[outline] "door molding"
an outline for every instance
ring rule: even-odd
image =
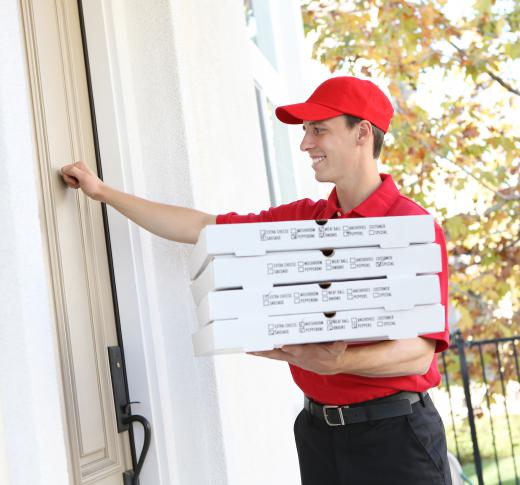
[[[131,408],[148,418],[153,425],[152,441],[141,476],[141,482],[159,484],[169,482],[166,477],[172,476],[171,469],[177,466],[166,446],[164,435],[170,424],[164,421],[159,381],[165,377],[155,375],[157,369],[151,368],[150,359],[155,359],[149,333],[152,326],[144,281],[146,280],[140,229],[113,209],[107,208],[107,222],[109,229],[114,283],[119,301],[120,337],[127,351],[125,363],[130,400],[141,402]],[[88,48],[89,80],[92,91],[91,97],[96,113],[97,141],[102,160],[109,160],[111,163],[102,163],[103,179],[111,185],[131,193],[135,192],[133,180],[135,173],[130,163],[127,102],[122,98],[132,96],[122,88],[121,77],[125,75],[121,67],[121,32],[116,31],[124,23],[125,3],[119,0],[90,0],[81,2],[84,27],[84,43]],[[144,443],[144,433],[138,428],[132,433],[134,466],[136,461],[135,450],[140,451]]]

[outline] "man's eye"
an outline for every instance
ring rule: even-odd
[[[325,130],[322,129],[324,128],[318,127],[314,127],[314,130],[316,134],[320,133]]]

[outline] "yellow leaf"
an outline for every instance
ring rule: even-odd
[[[460,315],[460,319],[458,323],[458,327],[459,327],[461,331],[465,331],[471,329],[473,325],[473,320],[470,313],[467,309],[466,307],[461,305],[462,306],[457,306],[456,308]]]

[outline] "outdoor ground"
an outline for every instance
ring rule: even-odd
[[[500,474],[500,481],[499,477],[494,459],[488,459],[483,462],[483,476],[485,485],[497,485],[501,483],[503,485],[514,485],[519,482],[515,482],[515,474],[513,460],[510,456],[499,460]],[[471,480],[474,485],[478,484],[477,476],[476,476],[474,464],[471,463],[462,467],[466,476]],[[517,457],[517,472],[520,480],[519,460]]]
[[[516,484],[515,477],[515,463],[512,456],[511,442],[506,417],[503,415],[493,418],[495,445],[498,458],[498,471],[495,456],[495,449],[493,445],[493,436],[491,432],[489,416],[483,416],[477,419],[476,423],[479,447],[482,459],[485,485],[492,485],[498,484],[507,485]],[[465,475],[469,477],[474,485],[478,484],[473,461],[473,451],[469,426],[467,420],[457,424],[457,440],[460,459]],[[520,481],[520,415],[510,415],[509,419],[512,436],[514,454],[516,458],[516,473]],[[456,450],[453,429],[445,420],[448,448],[456,456]]]

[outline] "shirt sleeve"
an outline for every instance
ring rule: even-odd
[[[229,212],[231,213],[217,215],[216,222],[218,224],[227,224],[244,223],[267,222],[271,222],[275,219],[272,218],[271,209],[265,210],[257,214],[251,213],[245,215],[241,215],[235,212]]]
[[[424,338],[436,340],[436,347],[435,352],[441,352],[448,348],[449,344],[448,308],[449,299],[448,298],[448,263],[447,252],[444,234],[442,228],[435,222],[435,232],[436,236],[435,241],[440,246],[441,250],[442,270],[438,275],[440,281],[441,303],[444,308],[444,331],[421,335]]]
[[[244,215],[240,215],[236,212],[232,212],[225,214],[217,215],[216,224],[252,223],[261,222],[276,222],[293,220],[316,219],[323,205],[322,203],[316,203],[309,199],[302,199],[291,203],[269,208],[258,213],[251,213]]]

